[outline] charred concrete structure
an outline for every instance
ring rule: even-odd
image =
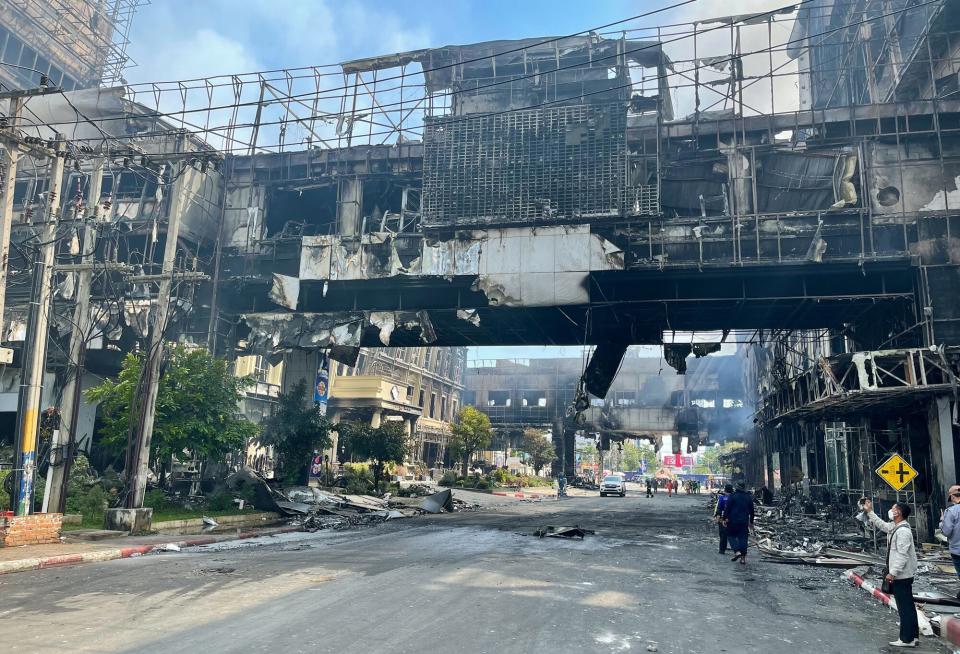
[[[215,184],[196,233],[208,239],[182,256],[196,295],[177,338],[207,345],[217,354],[257,354],[285,362],[285,380],[314,379],[309,358],[322,349],[339,362],[355,366],[361,348],[533,344],[597,345],[574,402],[585,412],[592,396],[606,397],[629,343],[664,344],[664,360],[683,373],[688,355],[707,355],[712,347],[671,342],[669,333],[717,330],[723,338],[759,343],[751,385],[764,391],[756,422],[762,433],[754,472],[769,471],[773,454],[797,457],[799,439],[777,436],[805,412],[778,409],[792,402],[811,403],[825,377],[852,397],[848,383],[879,387],[879,379],[856,375],[859,353],[904,352],[925,366],[912,377],[889,362],[879,366],[908,385],[935,387],[880,395],[937,398],[937,437],[917,432],[911,447],[931,492],[955,478],[952,384],[957,367],[951,349],[960,345],[956,240],[960,167],[960,99],[957,94],[958,0],[806,3],[800,7],[630,32],[492,42],[421,50],[326,66],[117,89],[133,119],[87,116],[111,135],[109,141],[78,114],[24,120],[24,126],[83,128],[74,141],[102,155],[114,144],[193,134],[197,149],[224,160],[220,171],[191,152],[194,169]],[[810,329],[831,345],[822,355],[850,356],[848,376],[813,356],[788,369],[783,353],[809,341]],[[155,171],[169,154],[146,149],[143,162]],[[165,202],[184,201],[173,184],[162,186]],[[152,241],[153,221],[131,221]],[[864,410],[847,398],[833,414]],[[933,373],[932,347],[943,356]],[[114,165],[136,168],[139,157]]]
[[[802,106],[821,109],[845,105],[856,111],[880,105],[898,106],[893,132],[857,139],[856,146],[869,163],[864,180],[874,220],[893,220],[915,236],[905,238],[916,274],[914,312],[899,329],[888,323],[874,336],[862,321],[851,321],[838,328],[800,331],[769,331],[748,351],[750,381],[759,399],[753,476],[773,486],[791,487],[822,502],[852,506],[861,495],[881,498],[883,502],[905,501],[915,504],[915,528],[924,536],[933,534],[946,487],[957,482],[957,374],[960,363],[960,319],[956,307],[960,254],[956,247],[957,214],[960,209],[960,135],[937,110],[940,102],[958,99],[959,16],[955,4],[920,6],[901,17],[871,23],[870,29],[835,29],[850,22],[851,16],[883,13],[887,4],[857,3],[838,5],[825,3],[801,12],[793,33],[801,47],[790,54],[800,58]],[[894,452],[904,456],[921,474],[904,492],[893,492],[873,471]],[[858,62],[851,67],[821,65],[826,61]],[[831,35],[811,41],[809,35],[832,29]],[[918,110],[925,102],[932,102],[930,115]]]

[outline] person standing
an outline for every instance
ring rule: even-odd
[[[888,512],[889,522],[883,520],[873,512],[872,501],[863,497],[860,504],[873,526],[888,534],[887,563],[884,580],[892,586],[892,593],[895,599],[900,620],[899,639],[888,644],[893,647],[916,647],[919,642],[919,628],[916,608],[913,599],[913,582],[917,567],[917,559],[912,531],[907,520],[911,513],[911,507],[904,503],[896,503]]]
[[[749,529],[753,526],[755,517],[753,496],[746,491],[745,483],[741,481],[737,483],[736,490],[728,496],[723,513],[726,524],[727,534],[729,544],[736,554],[731,560],[736,562],[739,558],[741,565],[746,565],[746,557],[749,543],[748,536]]]
[[[668,497],[672,497],[675,482],[672,480],[667,479],[667,489]]]
[[[941,512],[939,528],[949,542],[949,552],[958,576],[960,578],[960,484],[949,487],[947,499],[948,505],[946,510]],[[956,596],[960,599],[960,593]]]
[[[650,478],[646,478],[646,497],[651,498],[653,497],[653,487],[652,482]]]
[[[718,497],[717,504],[715,508],[714,517],[718,526],[719,542],[719,554],[726,554],[728,543],[727,531],[723,516],[726,503],[729,495],[733,493],[733,487],[728,484],[719,492]]]

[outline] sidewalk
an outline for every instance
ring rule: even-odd
[[[0,548],[0,574],[17,572],[84,563],[104,561],[142,555],[153,551],[156,546],[172,543],[180,547],[203,545],[219,542],[300,531],[300,527],[280,527],[276,528],[256,528],[233,532],[207,535],[200,534],[186,537],[157,534],[145,536],[130,536],[90,542],[68,543]]]

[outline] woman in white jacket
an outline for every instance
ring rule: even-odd
[[[912,532],[907,520],[911,512],[911,507],[903,503],[895,503],[888,513],[891,522],[884,521],[873,512],[872,502],[865,498],[860,504],[875,527],[888,534],[887,573],[885,579],[891,583],[900,619],[900,628],[899,639],[889,643],[894,647],[914,647],[918,646],[919,628],[915,606],[913,600],[913,579],[917,569],[917,559]]]

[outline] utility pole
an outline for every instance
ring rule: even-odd
[[[168,224],[156,306],[150,311],[150,326],[145,360],[138,390],[143,394],[139,402],[134,438],[129,439],[126,470],[127,482],[126,508],[140,508],[143,502],[148,472],[150,448],[154,424],[156,402],[159,385],[160,365],[164,349],[164,334],[169,316],[173,277],[181,218],[184,211],[184,177],[189,163],[182,158],[173,170],[174,184],[172,189]],[[177,152],[183,152],[184,141],[182,136]]]
[[[6,154],[6,168],[3,180],[2,201],[0,205],[0,344],[3,340],[5,295],[7,278],[11,231],[12,232],[14,196],[20,150],[20,146],[16,138],[16,131],[18,127],[23,104],[18,96],[9,98],[8,127],[10,138],[4,138],[3,142]],[[12,363],[12,351],[8,348],[0,348],[0,363]]]
[[[81,386],[87,342],[90,336],[91,324],[90,300],[97,236],[95,224],[99,219],[100,198],[103,178],[103,159],[97,159],[91,178],[82,231],[80,263],[68,360],[72,370],[64,387],[61,406],[61,426],[53,435],[43,506],[43,511],[64,512],[68,483],[77,437],[77,425],[81,400]]]
[[[66,150],[66,142],[64,136],[58,133],[56,137],[55,148],[51,158],[49,188],[40,237],[38,254],[34,263],[32,291],[18,407],[17,439],[17,457],[15,485],[16,497],[15,510],[17,516],[32,513],[37,436],[43,379],[45,367],[51,294],[51,280],[55,254],[56,229],[59,215]]]

